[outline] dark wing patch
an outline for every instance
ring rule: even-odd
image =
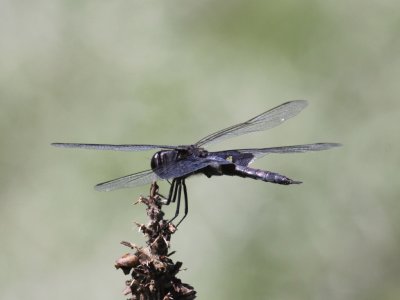
[[[210,152],[210,154],[226,159],[229,157],[232,157],[232,162],[239,165],[246,166],[250,164],[256,159],[260,158],[268,154],[275,153],[285,154],[288,153],[302,153],[306,152],[327,150],[328,149],[341,146],[341,144],[335,143],[316,143],[312,144],[297,145],[276,147],[264,148],[258,148],[242,149],[230,150],[215,152]]]

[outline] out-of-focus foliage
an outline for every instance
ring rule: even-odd
[[[3,299],[120,299],[124,277],[113,270],[113,261],[126,250],[117,244],[122,240],[143,241],[131,221],[145,221],[143,208],[130,206],[148,187],[108,193],[96,193],[91,187],[96,183],[148,168],[152,153],[108,153],[51,148],[50,142],[138,143],[190,144],[211,132],[247,119],[285,101],[307,98],[311,105],[296,118],[273,130],[221,143],[217,149],[232,147],[257,147],[317,142],[342,142],[344,147],[327,152],[267,157],[256,163],[257,167],[278,172],[305,183],[299,186],[284,187],[238,178],[189,179],[190,213],[172,242],[176,260],[181,260],[188,269],[183,280],[196,288],[200,299],[399,299],[400,199],[399,171],[400,63],[400,3],[396,1],[136,1],[4,1],[0,2],[0,216],[1,222],[0,291]]]

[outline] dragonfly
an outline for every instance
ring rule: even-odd
[[[168,195],[165,199],[165,204],[176,203],[175,215],[167,223],[171,223],[180,215],[182,192],[184,201],[184,214],[176,227],[185,219],[189,212],[187,187],[185,182],[187,178],[197,174],[203,174],[208,177],[224,175],[255,179],[276,184],[287,185],[303,183],[275,172],[257,169],[248,166],[255,160],[269,154],[299,153],[325,150],[342,145],[338,143],[319,143],[262,148],[251,148],[227,150],[212,152],[207,150],[203,147],[230,138],[254,132],[267,130],[277,126],[301,112],[307,105],[307,100],[295,100],[284,103],[242,123],[237,124],[208,135],[192,145],[180,145],[176,146],[166,145],[138,144],[99,144],[77,143],[51,143],[56,147],[101,150],[126,151],[139,151],[158,150],[152,157],[150,163],[151,169],[107,181],[96,185],[95,189],[99,191],[107,191],[144,185],[159,180],[168,180],[170,187]]]

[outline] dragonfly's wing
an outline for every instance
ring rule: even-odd
[[[314,151],[320,151],[329,149],[335,147],[341,146],[341,144],[335,143],[313,143],[315,144],[296,145],[265,148],[243,149],[230,150],[215,152],[210,153],[223,159],[231,159],[233,163],[240,165],[247,166],[255,160],[264,156],[271,153],[300,153]]]
[[[74,143],[52,143],[51,145],[56,146],[54,147],[71,148],[91,149],[98,150],[103,150],[126,151],[143,151],[155,149],[176,149],[177,147],[176,146],[160,145],[148,145],[136,144],[138,145],[126,144],[115,145],[109,144],[94,144]]]
[[[303,109],[307,106],[307,101],[303,100],[296,100],[294,101],[286,102],[247,121],[227,128],[219,131],[207,136],[196,143],[198,147],[208,144],[218,142],[225,139],[256,131],[260,131],[272,128],[279,125],[290,118],[295,116]]]
[[[153,171],[161,178],[164,179],[169,179],[181,177],[185,176],[189,176],[197,171],[206,167],[210,165],[220,164],[230,164],[232,163],[220,157],[211,155],[203,158],[194,156],[188,157],[158,168]]]
[[[110,191],[122,188],[134,187],[143,185],[148,184],[160,178],[151,170],[144,171],[129,175],[98,184],[95,187],[96,190],[101,191]]]
[[[153,170],[149,170],[129,175],[99,184],[95,186],[95,189],[101,191],[109,191],[122,188],[134,187],[151,183],[152,181],[170,179],[186,176],[208,166],[208,165],[217,163],[222,164],[230,164],[231,162],[224,160],[219,157],[202,158],[194,157],[189,157],[179,161],[173,162],[165,166],[160,167]]]

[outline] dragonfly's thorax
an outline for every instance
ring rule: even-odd
[[[155,153],[151,160],[151,168],[154,170],[158,168],[167,166],[171,164],[180,160],[186,159],[191,156],[194,157],[207,157],[208,153],[205,149],[192,146],[181,146],[174,150],[163,150]]]

